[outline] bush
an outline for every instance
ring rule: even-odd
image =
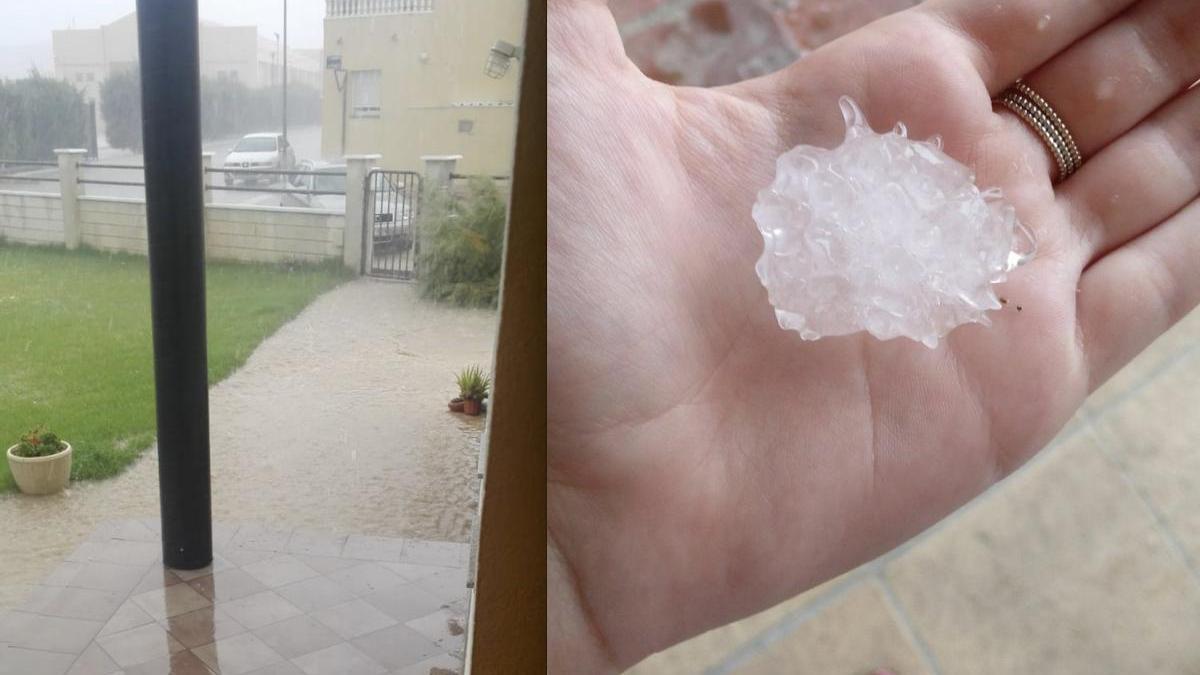
[[[457,199],[447,193],[428,200],[419,228],[421,239],[418,267],[421,295],[426,298],[468,307],[496,307],[498,300],[503,251],[506,204],[494,182],[486,178],[472,178],[465,195]]]
[[[26,160],[54,160],[54,148],[74,148],[87,147],[87,106],[81,93],[64,81],[43,77],[34,70],[29,77],[15,80],[0,80],[0,158]]]
[[[201,134],[204,139],[228,137],[252,132],[278,130],[282,120],[282,86],[251,88],[237,80],[201,77]],[[139,71],[135,69],[108,77],[101,85],[101,110],[106,123],[106,135],[110,146],[141,152],[141,108]],[[288,104],[289,124],[311,124],[320,122],[320,92],[315,88],[300,84],[291,84],[288,88]]]
[[[54,433],[37,428],[29,432],[21,438],[14,451],[15,455],[26,458],[32,458],[50,456],[67,448],[66,444]]]
[[[135,68],[110,75],[100,84],[100,111],[105,123],[105,135],[109,145],[114,148],[122,148],[140,152],[142,148],[142,119],[140,83],[140,74]]]

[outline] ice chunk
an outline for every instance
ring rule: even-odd
[[[844,142],[832,150],[802,145],[779,156],[774,184],[760,192],[752,213],[764,240],[764,250],[755,267],[782,326],[809,340],[867,330],[879,340],[905,336],[933,348],[951,329],[966,323],[990,324],[987,312],[1002,307],[991,286],[1005,280],[1007,272],[1033,255],[1034,242],[998,189],[979,190],[969,169],[943,152],[940,137],[922,141],[909,139],[903,123],[884,135],[873,132],[853,99],[842,97],[839,102],[847,126]]]

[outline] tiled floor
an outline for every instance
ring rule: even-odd
[[[41,582],[19,607],[0,615],[0,675],[386,675],[423,675],[461,672],[467,608],[466,545],[353,535],[337,536],[310,532],[275,530],[258,525],[215,525],[212,566],[191,572],[163,568],[156,522],[130,520],[106,523]]]
[[[885,665],[901,675],[958,675],[1200,673],[1200,503],[1200,310],[1195,311],[1093,395],[1055,443],[1018,472],[916,539],[875,561],[767,611],[710,632],[648,658],[629,672],[638,675],[673,675],[687,673],[790,673],[828,675],[864,675]]]

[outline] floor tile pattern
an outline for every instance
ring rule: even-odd
[[[105,523],[36,586],[21,605],[0,615],[0,675],[417,675],[462,671],[467,600],[466,545],[380,537],[279,530],[256,524],[215,524],[213,565],[201,570],[173,570],[162,567],[157,523],[130,520]]]

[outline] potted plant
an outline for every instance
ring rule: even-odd
[[[457,383],[459,387],[459,396],[463,405],[462,412],[469,415],[475,416],[481,413],[483,401],[488,397],[490,386],[490,378],[477,364],[463,369],[457,377]]]
[[[10,447],[7,452],[8,463],[15,482],[22,492],[28,494],[50,494],[58,492],[65,488],[69,482],[72,450],[70,444],[62,440],[54,433],[37,428],[24,435],[18,443]]]

